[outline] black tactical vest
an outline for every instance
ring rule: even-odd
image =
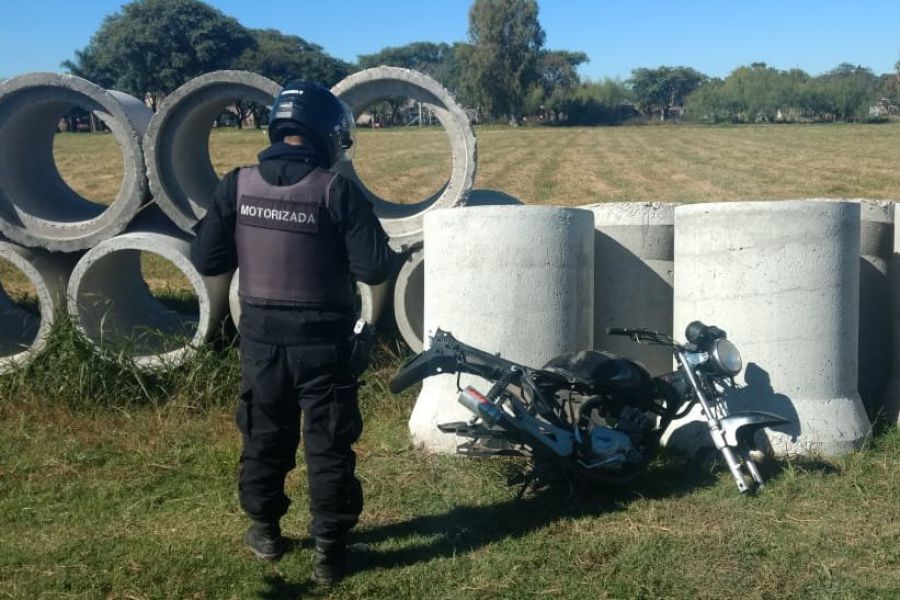
[[[253,305],[299,307],[317,309],[352,311],[354,297],[344,241],[328,210],[329,189],[337,174],[317,168],[297,183],[289,186],[272,186],[262,178],[257,167],[240,169],[237,180],[237,224],[235,233],[240,271],[239,294],[242,301]]]

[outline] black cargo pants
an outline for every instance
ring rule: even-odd
[[[362,422],[357,401],[358,380],[350,373],[347,341],[298,346],[276,346],[241,338],[242,390],[236,417],[243,439],[239,473],[239,497],[242,508],[253,520],[276,521],[287,512],[290,501],[284,490],[285,476],[296,466],[295,459],[300,437],[301,414],[311,513],[310,533],[320,538],[337,539],[345,535],[357,522],[363,503],[362,488],[355,476],[355,454],[351,448],[362,432]]]

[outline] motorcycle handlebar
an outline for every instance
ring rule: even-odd
[[[428,363],[430,358],[427,352],[423,352],[409,360],[406,364],[403,365],[389,383],[389,388],[392,393],[399,393],[423,379],[427,376]]]
[[[527,368],[492,354],[488,353],[458,341],[448,332],[444,332],[438,329],[431,338],[432,345],[429,349],[412,358],[400,368],[389,384],[391,392],[398,393],[429,376],[445,373],[455,373],[460,372],[473,374],[493,381],[514,369],[523,370]]]
[[[669,335],[649,329],[637,328],[606,327],[606,331],[608,335],[628,336],[638,343],[648,343],[662,345],[676,350],[679,346]]]

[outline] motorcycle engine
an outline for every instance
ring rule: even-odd
[[[584,466],[590,468],[602,467],[613,468],[640,460],[640,455],[634,448],[628,435],[624,433],[605,426],[596,426],[591,428],[589,438],[589,448],[581,461]]]

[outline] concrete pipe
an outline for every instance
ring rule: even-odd
[[[641,362],[655,375],[672,371],[672,354],[665,349],[646,345],[640,345],[620,336],[610,336],[605,332],[607,327],[647,328],[672,335],[674,251],[674,204],[629,202],[595,204],[582,207],[593,212],[595,221],[594,348],[614,352]]]
[[[75,267],[68,288],[68,309],[75,325],[90,342],[99,347],[128,355],[139,368],[150,370],[174,368],[190,360],[197,346],[210,339],[225,315],[230,274],[213,277],[203,277],[190,261],[190,242],[179,233],[136,229],[103,242],[85,254]],[[196,311],[169,307],[153,296],[142,273],[140,257],[142,252],[159,256],[178,268],[187,279],[197,299]]]
[[[876,419],[883,410],[884,395],[889,383],[892,364],[891,354],[892,346],[890,285],[888,272],[893,245],[893,202],[887,201],[858,199],[842,200],[816,198],[821,202],[852,202],[860,205],[860,312],[858,358],[858,390],[869,419]]]
[[[745,369],[738,378],[743,387],[735,391],[730,399],[735,409],[769,410],[794,420],[794,424],[769,433],[769,441],[775,453],[838,455],[859,447],[871,429],[857,391],[857,367],[859,308],[860,204],[837,202],[784,201],[780,202],[744,202],[679,206],[675,211],[674,331],[680,335],[689,322],[696,319],[722,327],[743,354]],[[668,444],[689,451],[707,443],[704,423],[683,421],[670,427]]]
[[[426,333],[441,327],[466,343],[528,365],[540,366],[561,353],[591,348],[593,329],[593,214],[588,210],[544,206],[498,206],[435,211],[425,216],[424,240],[428,251],[424,275],[424,328]],[[454,453],[459,441],[455,436],[439,433],[438,423],[470,419],[472,415],[457,403],[456,375],[443,375],[426,379],[408,423],[414,442],[433,452]],[[462,385],[472,384],[486,392],[488,383],[463,375]]]
[[[204,216],[219,179],[212,165],[209,148],[209,138],[215,119],[220,112],[238,99],[270,106],[280,89],[278,84],[257,74],[241,71],[226,70],[209,73],[191,80],[166,97],[148,126],[145,144],[150,187],[156,201],[168,217],[182,230],[191,233],[191,227]]]
[[[424,303],[424,287],[425,253],[423,247],[412,254],[402,265],[395,282],[393,296],[393,307],[395,319],[400,335],[414,353],[420,353],[423,349]]]
[[[45,348],[48,335],[65,300],[66,285],[74,262],[72,255],[53,254],[39,249],[26,249],[14,244],[0,240],[0,257],[9,263],[24,276],[35,290],[37,299],[37,314],[24,308],[10,297],[10,291],[0,280],[0,376],[24,367]]]
[[[393,67],[382,66],[357,72],[332,87],[332,92],[348,104],[356,115],[378,100],[393,96],[399,96],[426,103],[430,106],[447,134],[451,150],[452,160],[451,175],[443,189],[432,197],[413,204],[397,204],[381,198],[368,189],[358,176],[351,161],[340,161],[336,167],[338,171],[357,182],[372,202],[386,232],[393,238],[414,238],[421,235],[423,215],[430,210],[441,207],[452,207],[464,204],[474,182],[476,169],[476,139],[467,115],[447,90],[432,78],[417,71]]]
[[[357,283],[356,288],[358,307],[358,316],[371,324],[375,324],[382,313],[387,301],[390,281],[375,285]],[[228,298],[230,314],[234,323],[239,326],[241,311],[239,292],[239,268],[234,274],[230,284]]]
[[[149,196],[141,140],[152,113],[142,102],[121,92],[107,91],[90,82],[75,76],[46,73],[35,73],[12,78],[0,83],[0,220],[0,231],[12,241],[28,246],[68,252],[86,249],[123,231]],[[91,111],[109,127],[120,148],[124,162],[124,176],[116,198],[109,206],[95,202],[74,191],[62,178],[54,161],[53,144],[59,120],[75,106]]]
[[[858,370],[858,387],[860,396],[870,419],[876,419],[883,409],[883,399],[891,376],[892,358],[891,301],[890,295],[889,264],[893,252],[894,218],[893,203],[887,201],[859,200],[861,212],[860,303]]]
[[[895,217],[893,232],[892,254],[889,266],[889,277],[891,305],[890,315],[893,338],[891,357],[892,375],[883,398],[883,411],[881,416],[884,422],[900,426],[900,229],[900,224]]]
[[[396,323],[402,338],[415,353],[423,351],[424,295],[424,249],[414,253],[404,264],[397,275],[393,295],[393,306]],[[505,193],[487,189],[473,189],[464,208],[483,206],[522,205],[521,201]]]

